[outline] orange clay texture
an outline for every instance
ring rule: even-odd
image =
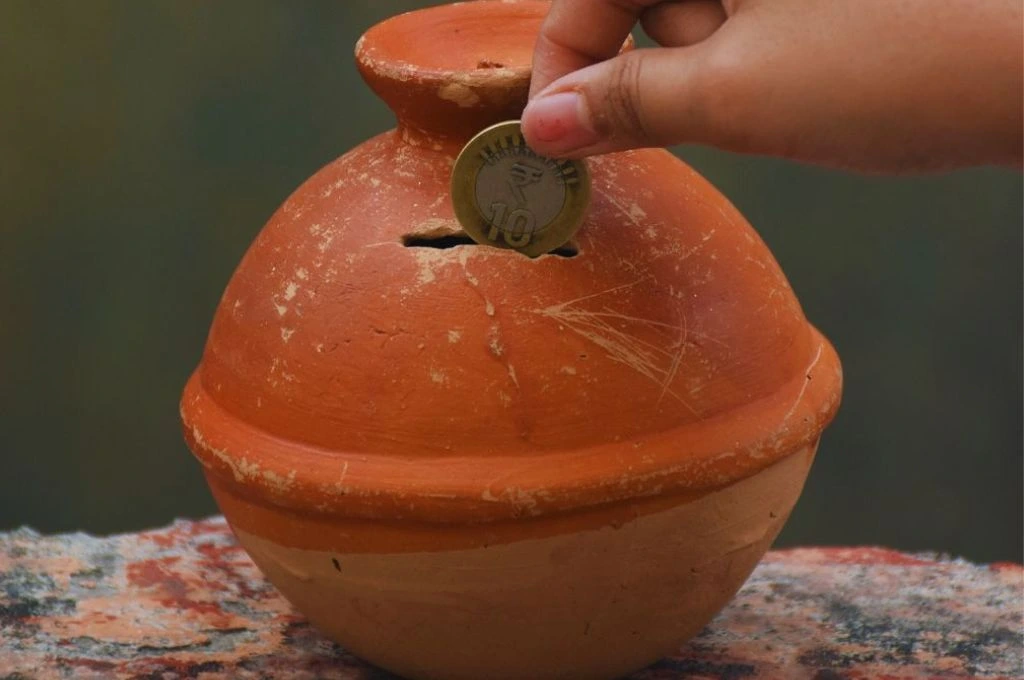
[[[611,678],[647,665],[696,634],[737,591],[781,529],[798,498],[821,436],[839,406],[842,368],[833,347],[807,320],[781,269],[755,231],[730,203],[696,172],[664,150],[642,150],[589,159],[593,201],[569,251],[533,258],[465,242],[453,214],[449,189],[453,161],[466,141],[483,127],[519,115],[525,104],[532,46],[548,4],[526,0],[440,6],[396,17],[370,29],[356,46],[356,61],[368,84],[395,111],[399,126],[362,144],[321,169],[290,196],[255,239],[224,291],[200,365],[186,385],[181,412],[186,440],[204,469],[215,497],[242,544],[274,584],[321,630],[361,656],[410,678]],[[340,578],[331,565],[342,554],[350,569]]]

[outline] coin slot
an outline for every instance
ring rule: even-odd
[[[454,233],[424,234],[408,234],[402,237],[402,242],[405,247],[416,248],[448,249],[460,246],[480,246],[471,237],[463,232]],[[571,258],[579,255],[579,249],[575,241],[571,241],[552,251],[548,254],[564,258]]]
[[[451,234],[450,235],[428,236],[421,236],[407,235],[403,237],[403,243],[406,247],[419,248],[424,248],[447,249],[465,245],[478,245],[467,234]]]

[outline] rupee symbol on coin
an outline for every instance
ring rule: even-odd
[[[508,183],[516,202],[516,208],[522,208],[526,206],[527,200],[523,189],[527,186],[538,183],[543,178],[544,170],[523,162],[517,162],[511,166]]]

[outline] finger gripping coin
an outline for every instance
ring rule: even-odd
[[[454,212],[467,234],[480,244],[513,249],[531,257],[536,257],[564,245],[582,224],[590,196],[590,178],[584,161],[552,159],[535,153],[525,142],[518,121],[508,121],[487,128],[475,136],[463,149],[453,167],[451,189]]]

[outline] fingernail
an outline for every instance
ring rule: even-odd
[[[524,113],[524,121],[532,131],[536,141],[543,142],[543,152],[550,154],[575,150],[589,146],[598,142],[598,137],[592,126],[588,109],[583,97],[575,92],[560,92],[539,97],[530,102]]]

